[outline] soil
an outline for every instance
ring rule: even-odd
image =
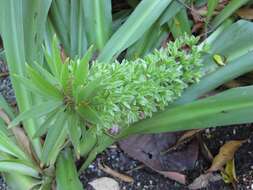
[[[164,177],[146,167],[139,167],[144,165],[141,163],[130,158],[118,148],[113,147],[108,149],[104,153],[100,155],[94,163],[90,165],[86,172],[81,175],[80,177],[85,187],[91,181],[100,177],[113,177],[106,174],[98,168],[98,163],[102,162],[111,168],[121,173],[126,174],[134,178],[134,183],[125,183],[115,178],[119,183],[122,190],[186,190],[188,189],[186,185],[182,185]],[[240,149],[236,152],[235,157],[236,172],[238,180],[236,187],[239,190],[253,189],[253,127],[250,125],[243,125],[239,126],[233,126],[229,127],[208,129],[201,133],[201,136],[211,152],[214,156],[218,153],[219,149],[226,141],[233,140],[239,140],[248,139],[246,143],[242,145]],[[199,158],[193,170],[187,172],[189,184],[197,177],[205,172],[211,164],[200,154]],[[202,190],[228,190],[233,189],[232,185],[226,184],[221,180],[210,184]],[[90,186],[88,189],[92,189]]]

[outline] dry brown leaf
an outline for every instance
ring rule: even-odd
[[[213,182],[218,181],[222,179],[220,175],[216,174],[216,175],[212,173],[205,173],[207,174],[203,174],[196,178],[188,187],[189,189],[194,190],[205,188],[211,183],[209,182]]]
[[[29,139],[25,133],[23,129],[18,126],[11,128],[11,130],[17,141],[21,148],[27,153],[32,157],[30,158],[34,158],[34,156],[33,152],[31,148]],[[10,120],[10,119],[6,113],[1,109],[0,110],[0,116],[7,125],[9,125],[11,121]]]
[[[245,140],[231,140],[233,141],[229,141],[222,146],[219,151],[218,155],[215,156],[212,163],[211,167],[207,170],[208,172],[221,170],[222,168],[226,163],[234,158],[234,155],[235,153],[242,144],[243,142],[244,144]]]
[[[178,140],[176,144],[179,144],[190,138],[194,136],[203,129],[193,129],[195,130],[191,130],[184,133]]]
[[[236,11],[236,14],[242,18],[252,20],[253,18],[253,8],[241,8],[243,9],[238,9],[240,10]]]
[[[89,181],[89,185],[90,185],[96,190],[120,190],[119,184],[114,179],[106,177],[102,177],[102,178],[95,179],[94,181],[90,182]]]
[[[131,183],[134,181],[132,177],[128,176],[129,175],[122,174],[112,169],[104,164],[103,165],[100,163],[98,163],[98,165],[99,169],[112,176],[121,180],[122,181],[126,182]]]
[[[222,172],[221,172],[223,180],[226,183],[233,183],[237,182],[237,179],[235,170],[235,166],[234,159],[233,159],[229,161],[228,161],[226,165],[225,170]]]
[[[0,108],[0,118],[2,118],[4,122],[8,125],[9,125],[11,121],[10,120],[7,114]]]

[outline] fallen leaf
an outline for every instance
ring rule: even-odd
[[[0,118],[8,125],[9,125],[11,121],[10,120],[7,114],[0,108]]]
[[[176,144],[179,144],[192,137],[196,135],[196,134],[202,130],[203,129],[195,129],[193,130],[188,131],[184,133],[183,134],[179,139],[178,139]]]
[[[251,20],[253,19],[253,8],[243,8],[239,9],[237,12],[236,10],[236,14],[242,18],[246,19]]]
[[[188,186],[189,189],[194,190],[205,188],[212,182],[218,181],[222,179],[220,175],[219,174],[207,173],[205,174],[203,174],[198,177],[189,185]]]
[[[235,153],[242,144],[242,143],[246,142],[243,140],[231,140],[233,141],[229,141],[222,146],[219,151],[218,155],[215,156],[212,163],[211,167],[207,170],[208,172],[221,170],[222,168],[226,163],[234,158],[234,155]]]
[[[103,165],[100,163],[98,163],[98,165],[99,169],[112,176],[121,180],[122,181],[126,182],[131,183],[134,181],[132,177],[128,176],[129,175],[122,174],[112,169],[106,165],[104,163]]]
[[[181,133],[162,133],[164,134],[148,135],[136,135],[124,140],[119,142],[120,148],[130,156],[139,161],[143,163],[150,168],[156,171],[169,178],[177,181],[181,183],[185,184],[186,180],[186,176],[180,172],[194,168],[198,155],[198,141],[194,140],[177,149],[164,154],[161,153],[163,152],[176,144],[178,138],[180,137]]]
[[[226,165],[225,170],[221,172],[223,180],[226,183],[233,183],[237,182],[237,179],[235,170],[235,166],[234,159],[233,159],[229,161],[228,161]]]
[[[111,178],[105,177],[101,177],[103,178],[99,178],[91,182],[89,182],[89,186],[90,185],[96,190],[120,190],[120,188],[118,182]]]

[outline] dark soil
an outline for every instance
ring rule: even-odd
[[[121,189],[130,190],[184,190],[188,189],[187,186],[179,184],[156,173],[146,167],[138,168],[143,164],[130,158],[118,148],[115,148],[110,148],[98,157],[96,161],[91,165],[89,167],[86,172],[81,175],[80,177],[84,185],[87,186],[87,183],[100,177],[109,176],[98,168],[98,162],[102,162],[111,168],[121,173],[127,174],[134,178],[134,183],[125,183],[115,178],[119,182]],[[226,141],[248,139],[248,141],[240,147],[235,156],[236,173],[238,178],[237,189],[240,190],[253,189],[253,136],[253,127],[250,125],[243,125],[239,126],[208,129],[201,133],[201,136],[213,155],[217,154],[220,148]],[[188,179],[189,184],[197,177],[205,172],[211,164],[200,154],[199,158],[193,171],[187,171]],[[233,189],[231,185],[226,184],[221,180],[210,184],[208,187],[203,189],[210,190],[226,190]]]

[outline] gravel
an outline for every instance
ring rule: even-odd
[[[12,87],[10,78],[7,74],[7,76],[2,76],[0,75],[1,76],[0,79],[0,94],[6,99],[8,103],[13,104],[15,104],[16,103],[14,91]],[[0,74],[3,73],[9,72],[8,71],[6,65],[4,64],[2,60],[0,60]]]

